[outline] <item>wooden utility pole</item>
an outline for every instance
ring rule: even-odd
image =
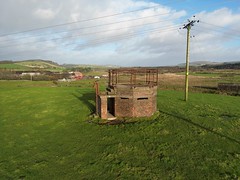
[[[188,83],[189,67],[189,48],[190,36],[190,32],[191,26],[187,26],[187,41],[186,56],[186,61],[185,76],[185,101],[189,100],[188,99]]]
[[[199,22],[200,21],[192,20],[190,21],[189,19],[188,22],[189,20],[188,24],[184,25],[183,29],[187,29],[187,41],[186,56],[186,63],[185,78],[185,99],[183,100],[187,101],[188,99],[188,84],[189,68],[189,62],[190,46],[190,32],[192,25],[193,27],[195,22]]]

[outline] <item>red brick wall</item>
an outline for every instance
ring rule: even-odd
[[[100,109],[100,117],[103,119],[107,119],[108,118],[107,115],[107,96],[100,96],[100,106],[101,104]]]
[[[115,100],[115,115],[118,117],[132,117],[133,115],[133,99],[131,98],[127,99],[125,95],[125,98],[124,96],[120,97],[117,96]]]
[[[157,93],[157,87],[139,87],[133,88],[130,86],[120,86],[115,89],[116,93],[113,97],[111,94],[111,98],[115,97],[115,103],[114,107],[115,111],[115,116],[120,117],[147,117],[152,115],[156,112],[157,108],[157,103],[156,99]],[[107,95],[101,95],[100,98],[100,115],[102,119],[107,119],[108,114],[107,109],[108,108],[107,101]]]
[[[136,117],[150,116],[153,115],[153,114],[156,110],[156,104],[154,103],[155,101],[154,102],[155,97],[152,97],[148,96],[148,99],[138,98],[134,98],[133,105],[134,103],[133,112],[133,116]]]
[[[156,113],[157,107],[156,99],[157,91],[157,87],[142,87],[130,88],[129,86],[123,87],[125,86],[122,86],[116,89],[117,94],[116,95],[116,116],[121,117],[145,117],[153,115],[155,111]]]

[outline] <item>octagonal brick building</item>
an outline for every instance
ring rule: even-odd
[[[157,110],[157,96],[158,74],[158,70],[155,68],[121,68],[117,69],[109,69],[109,77],[108,86],[103,94],[96,91],[96,112],[102,119],[106,119],[111,120],[117,117],[148,117],[153,115]]]

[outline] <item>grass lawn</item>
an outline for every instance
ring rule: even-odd
[[[51,82],[9,81],[0,81],[0,179],[174,179],[240,179],[240,97],[206,94],[190,93],[189,100],[186,104],[183,100],[183,93],[178,91],[158,91],[158,107],[160,114],[157,118],[133,124],[109,125],[100,125],[89,123],[88,117],[94,110],[94,91],[92,87],[92,82],[81,80],[79,84],[57,87]]]

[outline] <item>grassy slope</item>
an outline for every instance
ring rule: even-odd
[[[16,82],[0,81],[0,148],[0,177],[7,179],[11,178],[16,179],[21,178],[54,179],[111,179],[119,177],[123,179],[130,178],[147,179],[172,178],[205,179],[220,178],[235,178],[240,177],[240,128],[239,97],[235,97],[205,94],[190,94],[190,99],[188,103],[183,102],[183,93],[171,91],[159,91],[158,98],[158,106],[161,114],[157,119],[139,123],[114,126],[100,126],[86,122],[88,116],[94,108],[93,103],[94,96],[91,83],[85,82],[84,87],[52,87],[51,82]]]
[[[10,69],[13,70],[11,69],[22,70],[26,70],[30,69],[30,68],[23,65],[12,63],[8,63],[4,64],[0,64],[0,69]]]
[[[27,61],[23,61],[15,63],[16,64],[28,67],[38,68],[39,67],[44,68],[44,70],[52,71],[50,70],[56,71],[60,71],[64,69],[66,69],[58,65],[50,63],[51,62],[46,62],[39,60],[40,61],[32,60],[34,61],[29,60]]]
[[[21,71],[34,70],[38,69],[39,67],[41,70],[52,71],[61,71],[65,69],[65,68],[55,64],[53,64],[49,62],[45,62],[40,60],[39,61],[33,60],[35,61],[28,60],[26,61],[24,61],[12,63],[0,64],[0,69],[8,69]]]
[[[32,60],[28,60],[26,61],[22,61],[14,63],[17,64],[28,66],[41,66],[56,67],[60,67],[58,65],[47,62],[45,62],[40,60],[36,60],[30,61]]]

